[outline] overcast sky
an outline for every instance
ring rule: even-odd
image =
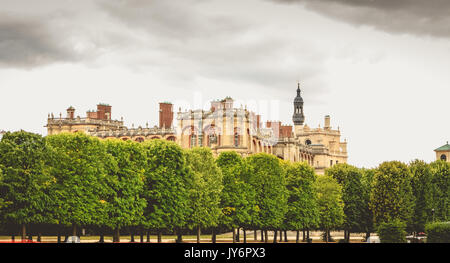
[[[66,0],[0,0],[0,130],[26,130],[46,135],[45,126],[48,112],[58,116],[70,106],[76,107],[76,114],[82,117],[99,102],[112,105],[112,119],[124,118],[126,125],[145,126],[146,121],[152,126],[158,124],[158,102],[169,101],[175,103],[175,109],[208,108],[209,101],[230,96],[234,98],[238,107],[242,104],[263,115],[263,120],[280,120],[286,124],[292,124],[293,100],[296,94],[297,80],[301,83],[306,123],[312,127],[323,126],[324,115],[331,114],[331,126],[341,129],[342,137],[348,140],[349,163],[361,167],[374,167],[386,160],[410,161],[417,158],[429,162],[435,159],[434,149],[443,145],[450,139],[450,0],[317,0],[313,1],[299,0],[173,0],[169,1],[117,0],[70,1]]]

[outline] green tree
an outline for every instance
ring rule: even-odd
[[[221,211],[220,204],[221,192],[223,188],[223,177],[220,169],[216,163],[210,148],[200,147],[196,147],[191,149],[186,150],[186,158],[187,164],[190,169],[189,193],[192,212],[190,216],[190,221],[189,226],[197,230],[197,242],[200,243],[200,232],[202,228],[216,227],[219,222]]]
[[[221,224],[228,228],[233,228],[233,242],[236,242],[235,232],[235,228],[244,227],[244,243],[246,239],[245,232],[245,228],[250,226],[255,209],[255,192],[253,188],[243,180],[243,174],[245,170],[244,164],[244,159],[234,151],[227,151],[220,154],[216,160],[217,165],[221,169],[223,176],[223,187],[220,206],[222,210]]]
[[[102,144],[98,138],[93,137],[80,133],[71,134],[67,133],[47,136],[46,139],[53,149],[53,155],[51,169],[56,181],[56,183],[52,189],[57,207],[55,213],[60,224],[68,226],[72,225],[72,235],[77,235],[77,230],[78,226],[90,226],[94,225],[101,226],[108,224],[107,211],[108,205],[106,201],[113,191],[107,184],[108,172],[114,169],[113,166],[116,165],[112,156],[106,152],[106,147]]]
[[[4,218],[4,221],[21,225],[21,231],[22,239],[25,239],[27,229],[27,225],[35,224],[50,223],[54,222],[51,211],[52,200],[50,193],[50,189],[54,181],[47,168],[45,163],[48,155],[48,148],[43,137],[40,135],[22,131],[4,134],[0,142],[0,164],[3,168],[3,175],[0,181],[0,198],[3,199],[4,206],[1,210],[1,214]]]
[[[343,212],[345,216],[343,225],[345,232],[345,239],[348,243],[350,240],[350,232],[362,232],[364,229],[363,222],[364,224],[364,214],[366,211],[366,204],[364,200],[364,187],[362,181],[362,170],[348,164],[343,163],[341,164],[337,164],[330,168],[326,169],[326,175],[332,176],[342,187],[342,200],[344,204]]]
[[[285,162],[284,166],[286,170],[286,186],[288,193],[288,199],[287,203],[288,207],[285,219],[286,228],[290,230],[296,230],[297,232],[296,242],[299,242],[299,230],[305,231],[318,226],[319,220],[319,215],[316,190],[314,186],[316,180],[316,176],[312,167],[305,162],[297,162],[293,163],[289,162]]]
[[[264,153],[256,153],[245,158],[246,166],[244,180],[255,189],[256,208],[257,214],[253,219],[252,225],[256,228],[262,229],[266,232],[265,239],[267,243],[267,230],[277,230],[282,226],[287,209],[287,200],[288,194],[285,185],[285,174],[278,158],[272,155]],[[276,240],[276,235],[273,239]]]
[[[431,170],[429,165],[423,161],[415,160],[409,164],[409,168],[411,172],[412,176],[411,181],[412,191],[415,198],[415,207],[414,212],[412,218],[413,230],[417,232],[424,232],[426,223],[431,222],[432,218],[432,175]]]
[[[370,195],[372,188],[372,184],[375,172],[375,169],[362,169],[362,179],[361,181],[364,189],[363,193],[364,207],[364,211],[362,215],[362,220],[361,224],[363,228],[363,230],[362,231],[366,233],[366,239],[369,237],[371,233],[375,231],[374,225],[373,222],[373,214],[370,208]]]
[[[432,175],[433,201],[434,216],[433,221],[441,221],[445,222],[450,220],[450,163],[440,160],[430,163]]]
[[[187,223],[188,217],[190,213],[188,189],[188,171],[184,153],[181,147],[173,142],[155,139],[141,143],[145,150],[146,162],[145,167],[144,198],[146,199],[147,205],[144,211],[144,226],[150,229],[154,229],[158,231],[158,241],[160,241],[160,235],[162,230],[176,231],[181,242],[181,230]]]
[[[375,172],[370,199],[370,207],[373,213],[374,219],[374,223],[377,225],[383,222],[391,222],[396,219],[398,219],[406,223],[409,228],[411,225],[411,220],[414,209],[414,197],[412,193],[411,183],[411,174],[406,164],[396,161],[395,161],[381,163]]]
[[[107,200],[103,200],[106,206],[106,210],[107,224],[113,229],[115,229],[114,238],[114,242],[120,242],[120,229],[125,227],[136,226],[142,222],[144,209],[147,204],[143,197],[144,175],[144,170],[146,159],[144,148],[137,142],[117,140],[107,140],[103,142],[105,144],[107,153],[112,155],[117,165],[111,165],[108,171],[107,182],[107,186],[112,189],[111,195],[108,196]]]
[[[324,230],[326,243],[331,239],[329,234],[330,230],[335,229],[341,227],[344,220],[344,213],[343,209],[344,205],[342,199],[342,188],[333,177],[325,175],[318,177],[315,185],[318,197],[318,202],[320,222],[319,227]]]

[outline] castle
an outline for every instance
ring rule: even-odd
[[[163,139],[177,142],[182,148],[189,148],[197,146],[208,146],[216,156],[221,152],[233,150],[244,156],[255,153],[264,152],[292,162],[305,161],[315,168],[317,174],[323,174],[326,168],[333,166],[334,164],[347,162],[347,142],[340,141],[340,131],[332,129],[330,125],[330,116],[326,115],[323,128],[311,128],[304,124],[303,100],[301,96],[300,84],[298,84],[297,93],[293,103],[294,108],[293,121],[294,126],[288,125],[283,125],[279,122],[268,121],[263,125],[260,115],[241,107],[236,109],[233,104],[233,99],[229,97],[222,100],[213,101],[209,110],[201,110],[178,111],[176,118],[176,128],[174,122],[173,104],[167,102],[159,103],[159,126],[130,128],[124,126],[123,120],[112,120],[111,106],[106,104],[97,104],[97,111],[88,111],[84,118],[75,115],[74,107],[69,107],[65,119],[60,113],[59,118],[55,118],[53,113],[48,115],[47,126],[48,135],[57,134],[63,132],[83,132],[103,139],[116,138],[140,142],[153,139]]]

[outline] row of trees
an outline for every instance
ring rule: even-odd
[[[410,231],[423,231],[425,223],[434,220],[447,220],[449,215],[449,164],[440,161],[429,164],[417,160],[408,165],[398,162],[387,162],[372,170],[361,169],[345,164],[338,164],[327,170],[325,176],[316,176],[312,167],[302,162],[293,163],[281,160],[272,155],[261,153],[244,158],[235,152],[222,152],[216,159],[209,148],[182,149],[175,143],[162,140],[153,140],[140,143],[116,140],[102,140],[79,133],[43,136],[22,131],[5,134],[0,143],[0,222],[7,231],[20,227],[22,239],[30,229],[56,229],[58,236],[70,226],[72,235],[77,235],[79,228],[83,227],[100,235],[113,232],[113,241],[120,241],[120,230],[140,234],[142,242],[144,233],[150,230],[158,235],[159,242],[163,233],[176,233],[180,242],[185,231],[196,231],[198,243],[202,229],[212,233],[213,243],[217,233],[233,230],[233,240],[239,239],[239,229],[252,230],[261,230],[261,238],[267,242],[267,231],[275,231],[274,243],[279,232],[290,230],[297,231],[297,242],[303,229],[303,238],[309,238],[309,230],[322,229],[328,242],[330,229],[345,229],[347,241],[351,232],[372,232],[377,224],[399,219],[406,222]],[[244,243],[247,238],[244,231]]]

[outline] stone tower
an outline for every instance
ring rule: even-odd
[[[294,100],[294,109],[293,120],[295,128],[295,132],[296,134],[300,134],[303,128],[304,120],[305,119],[303,111],[303,100],[301,96],[300,83],[298,83],[297,94],[297,95]]]

